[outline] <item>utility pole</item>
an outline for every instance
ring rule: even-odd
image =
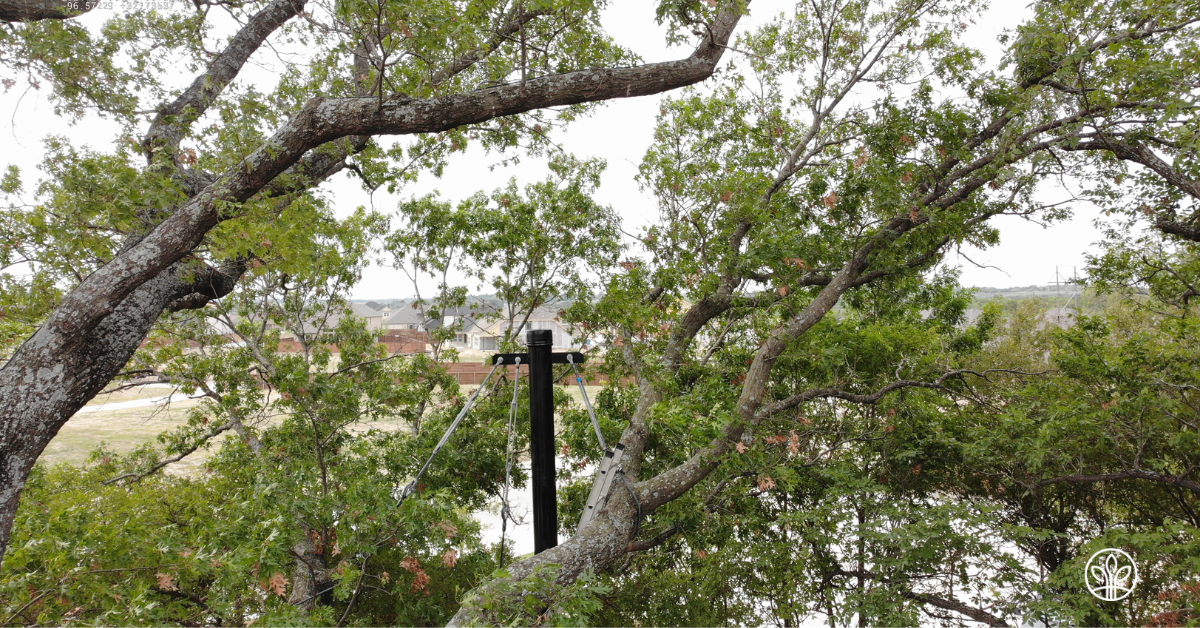
[[[558,518],[557,507],[552,364],[568,364],[568,355],[576,365],[586,361],[584,354],[576,352],[564,353],[552,353],[553,336],[551,330],[528,330],[526,336],[527,354],[493,354],[493,364],[502,359],[504,364],[514,364],[518,358],[529,367],[531,439],[530,444],[531,466],[531,481],[533,493],[533,521],[535,554],[558,545]]]

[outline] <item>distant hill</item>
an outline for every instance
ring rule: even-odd
[[[1049,299],[1060,298],[1065,299],[1082,296],[1084,292],[1083,286],[1076,284],[1066,284],[1064,285],[1052,285],[1016,287],[1009,288],[975,287],[975,298],[979,301],[987,301],[997,297],[1007,299],[1027,299],[1034,298]]]
[[[1006,312],[1014,312],[1022,301],[1037,301],[1047,310],[1060,307],[1071,308],[1084,315],[1095,315],[1107,309],[1114,301],[1122,297],[1113,294],[1098,295],[1092,290],[1077,284],[1067,284],[1058,286],[1051,285],[1004,288],[981,287],[975,288],[975,299],[970,309],[979,309],[985,303],[998,301]]]

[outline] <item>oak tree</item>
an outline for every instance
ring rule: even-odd
[[[402,181],[417,167],[436,167],[446,154],[474,141],[497,147],[541,138],[552,116],[535,112],[563,106],[569,118],[582,103],[659,93],[710,77],[743,9],[733,6],[689,8],[687,27],[698,32],[695,52],[684,59],[640,65],[599,31],[595,3],[434,2],[408,6],[379,1],[312,3],[302,0],[255,3],[197,3],[185,12],[132,11],[115,16],[97,35],[70,19],[14,22],[3,30],[4,66],[33,80],[50,79],[57,107],[64,113],[95,111],[120,121],[128,133],[111,153],[95,153],[54,140],[45,167],[57,176],[38,188],[38,203],[6,210],[2,264],[28,270],[18,289],[41,297],[47,287],[56,295],[22,305],[21,318],[29,332],[0,371],[0,461],[0,554],[6,546],[25,479],[41,451],[67,419],[120,372],[162,312],[200,307],[229,293],[254,260],[271,247],[271,224],[339,171],[354,170],[372,186]],[[265,92],[236,81],[246,64],[277,45],[304,49],[308,66],[289,66]],[[162,80],[182,67],[196,73],[192,83],[174,91]],[[238,26],[228,37],[213,28],[214,13],[229,13]],[[387,147],[371,139],[383,135],[414,136],[413,142]],[[17,191],[20,182],[13,176],[7,189]]]

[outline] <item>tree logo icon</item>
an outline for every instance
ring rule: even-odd
[[[1100,600],[1109,601],[1122,600],[1131,594],[1138,581],[1137,567],[1132,556],[1120,549],[1109,548],[1095,552],[1088,561],[1085,568],[1085,583],[1089,591]]]

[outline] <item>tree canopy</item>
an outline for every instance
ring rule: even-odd
[[[676,38],[699,40],[694,55],[679,61],[641,65],[599,30],[596,3],[305,3],[282,1],[239,5],[197,3],[195,13],[130,12],[94,34],[65,18],[16,23],[2,33],[5,68],[49,77],[64,116],[91,109],[120,119],[130,135],[104,153],[52,138],[35,201],[4,210],[4,343],[0,488],[10,529],[0,582],[7,623],[474,625],[965,624],[1197,625],[1200,590],[1197,325],[1191,301],[1198,293],[1193,135],[1198,3],[1079,0],[1038,2],[991,67],[965,37],[981,6],[970,0],[811,0],[733,35],[746,4],[662,2],[658,16]],[[524,449],[528,423],[508,417],[526,393],[508,372],[479,391],[479,404],[400,506],[395,499],[464,405],[467,393],[447,371],[470,293],[458,276],[497,291],[508,349],[533,309],[553,303],[598,359],[607,384],[595,402],[605,441],[624,445],[623,476],[590,526],[575,530],[601,452],[585,409],[558,390],[562,545],[531,557],[485,541],[473,514],[504,490],[511,442]],[[1087,274],[1100,305],[1066,320],[1030,303],[967,314],[973,298],[942,260],[955,246],[996,244],[998,215],[1056,223],[1072,206],[1045,201],[1046,182],[1068,179],[1107,213],[1110,229]],[[654,196],[657,221],[624,238],[619,213],[593,200],[603,163],[559,153],[550,132],[601,100],[681,89],[664,98],[638,180]],[[148,375],[203,396],[184,426],[129,454],[98,449],[84,468],[34,466],[55,431],[94,394]],[[470,145],[554,154],[548,180],[513,182],[453,205],[431,195],[337,219],[319,184],[349,169],[370,189],[400,186]],[[380,253],[412,279],[432,278],[437,289],[411,302],[427,325],[428,354],[389,354],[348,310],[347,291]],[[1107,546],[1128,549],[1142,570],[1136,594],[1121,603],[1099,601],[1083,586],[1087,558]],[[308,49],[312,64],[288,68],[270,94],[237,84],[238,70],[271,39]],[[118,53],[60,67],[41,51],[107,47]],[[213,51],[210,9],[241,16],[237,32]],[[197,476],[164,475],[169,464],[206,447],[213,451]],[[176,65],[166,50],[200,74],[191,86],[172,93],[161,77]],[[11,171],[2,187],[14,199],[27,183]],[[377,135],[412,135],[388,146]]]

